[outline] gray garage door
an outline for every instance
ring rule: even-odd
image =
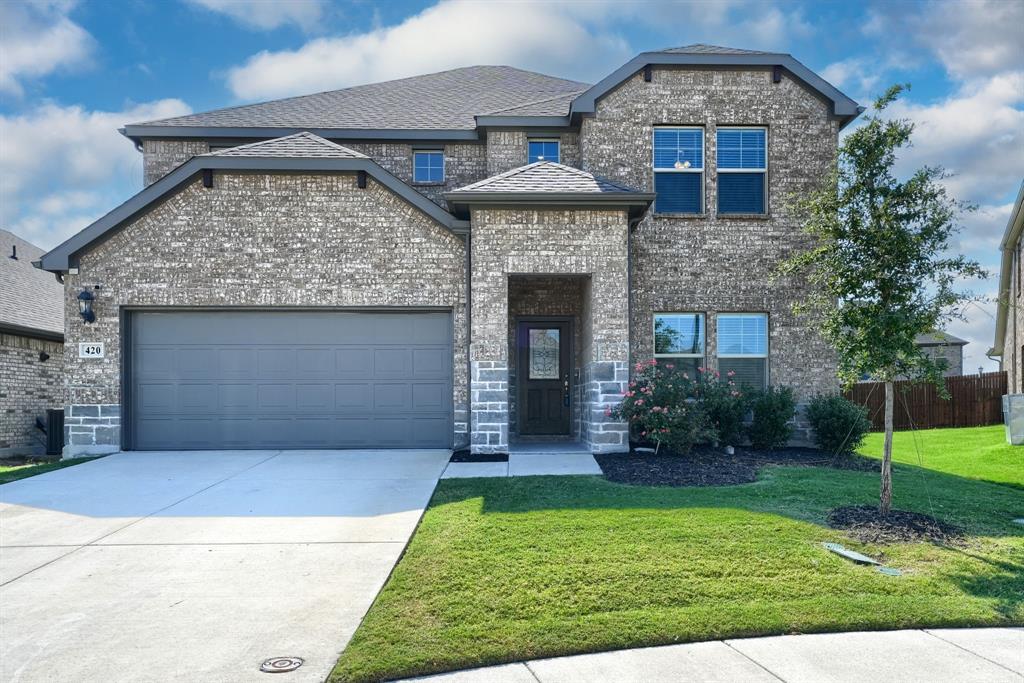
[[[155,312],[135,312],[131,317],[129,446],[138,449],[242,449],[267,448],[450,447],[452,439],[452,322],[449,312],[279,312],[275,311]]]

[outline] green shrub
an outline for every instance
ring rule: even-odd
[[[807,409],[807,418],[813,429],[815,443],[823,450],[836,455],[851,453],[860,445],[871,427],[867,409],[838,395],[818,395],[811,400]]]
[[[697,396],[705,405],[713,435],[713,440],[724,446],[736,446],[742,442],[744,435],[744,421],[750,409],[750,395],[738,388],[733,378],[735,374],[730,371],[724,381],[718,372],[701,374],[696,385]]]
[[[632,437],[654,443],[659,452],[663,445],[680,455],[688,454],[694,444],[713,438],[705,405],[702,401],[695,400],[698,380],[676,370],[672,363],[659,364],[655,359],[635,365],[635,375],[619,406],[606,412],[611,416],[628,422]]]
[[[795,402],[792,390],[788,387],[769,386],[766,390],[756,393],[752,399],[753,420],[748,429],[748,436],[752,446],[757,449],[768,450],[785,446],[792,433],[791,421],[795,414]]]

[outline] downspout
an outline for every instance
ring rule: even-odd
[[[627,363],[627,370],[631,370],[633,366],[633,352],[634,346],[632,313],[634,309],[632,279],[633,256],[632,235],[646,214],[646,210],[643,215],[628,220],[627,239],[627,327],[628,334]]]
[[[471,303],[472,286],[471,281],[471,232],[466,231],[465,236],[465,295],[466,355],[466,378],[467,386],[466,415],[466,434],[467,442],[464,447],[471,448],[472,440],[472,388],[471,331],[472,308]]]

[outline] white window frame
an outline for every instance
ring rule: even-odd
[[[446,181],[446,166],[447,160],[443,149],[413,149],[412,168],[413,184],[430,185],[444,184]],[[442,161],[441,169],[442,175],[441,180],[416,180],[416,154],[440,154]]]
[[[707,316],[704,312],[692,311],[659,311],[653,313],[651,319],[652,342],[655,342],[657,316],[686,316],[695,315],[699,316],[702,322],[702,352],[694,354],[690,353],[658,353],[656,350],[656,343],[652,345],[654,351],[653,356],[656,358],[690,358],[705,359],[707,352]]]
[[[717,173],[760,173],[765,177],[762,185],[763,195],[762,200],[763,206],[763,211],[760,215],[765,215],[769,214],[768,193],[768,179],[769,152],[770,144],[768,126],[726,126],[717,126],[715,130],[716,149],[715,164]],[[718,162],[718,154],[719,150],[717,139],[718,131],[725,130],[755,130],[764,131],[765,139],[765,159],[763,168],[749,168],[727,169],[720,168]],[[727,216],[734,215],[745,215],[732,212],[721,214]],[[716,185],[716,207],[719,201],[718,189]]]
[[[700,185],[700,206],[697,214],[681,214],[692,216],[704,215],[706,211],[706,178],[705,171],[707,167],[706,127],[702,126],[690,125],[654,125],[652,129],[651,136],[652,148],[652,176],[660,173],[697,173],[701,174]],[[699,131],[701,142],[701,165],[699,169],[689,168],[659,167],[655,165],[655,133],[659,130],[678,130]],[[671,215],[676,212],[664,212],[652,211],[653,214],[666,214]],[[652,188],[654,184],[654,178],[652,177]]]
[[[560,138],[554,137],[531,137],[527,139],[527,159],[528,163],[534,163],[529,161],[529,146],[531,142],[546,143],[555,143],[558,147],[558,159],[553,162],[561,164],[561,142]],[[544,159],[544,161],[552,161],[549,159]]]
[[[726,311],[716,313],[715,345],[716,353],[716,360],[721,359],[745,359],[756,358],[765,360],[765,386],[770,385],[770,353],[771,349],[770,336],[770,317],[768,312],[755,312],[751,311],[741,312]],[[719,332],[719,322],[722,317],[730,317],[763,318],[765,323],[765,354],[723,354],[719,352],[720,337]]]

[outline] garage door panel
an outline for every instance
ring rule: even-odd
[[[372,377],[373,359],[373,350],[369,347],[344,347],[336,350],[336,376],[340,378],[367,378]]]
[[[177,406],[181,412],[201,412],[208,413],[217,411],[219,401],[218,396],[218,387],[212,383],[204,383],[200,384],[178,384]]]
[[[452,359],[450,314],[410,312],[369,313],[338,311],[220,311],[214,312],[145,312],[133,314],[131,360],[131,429],[134,447],[156,449],[410,447],[449,447],[452,439]]]
[[[412,351],[407,348],[379,348],[374,351],[373,368],[373,375],[375,379],[395,377],[408,377],[412,370]]]

